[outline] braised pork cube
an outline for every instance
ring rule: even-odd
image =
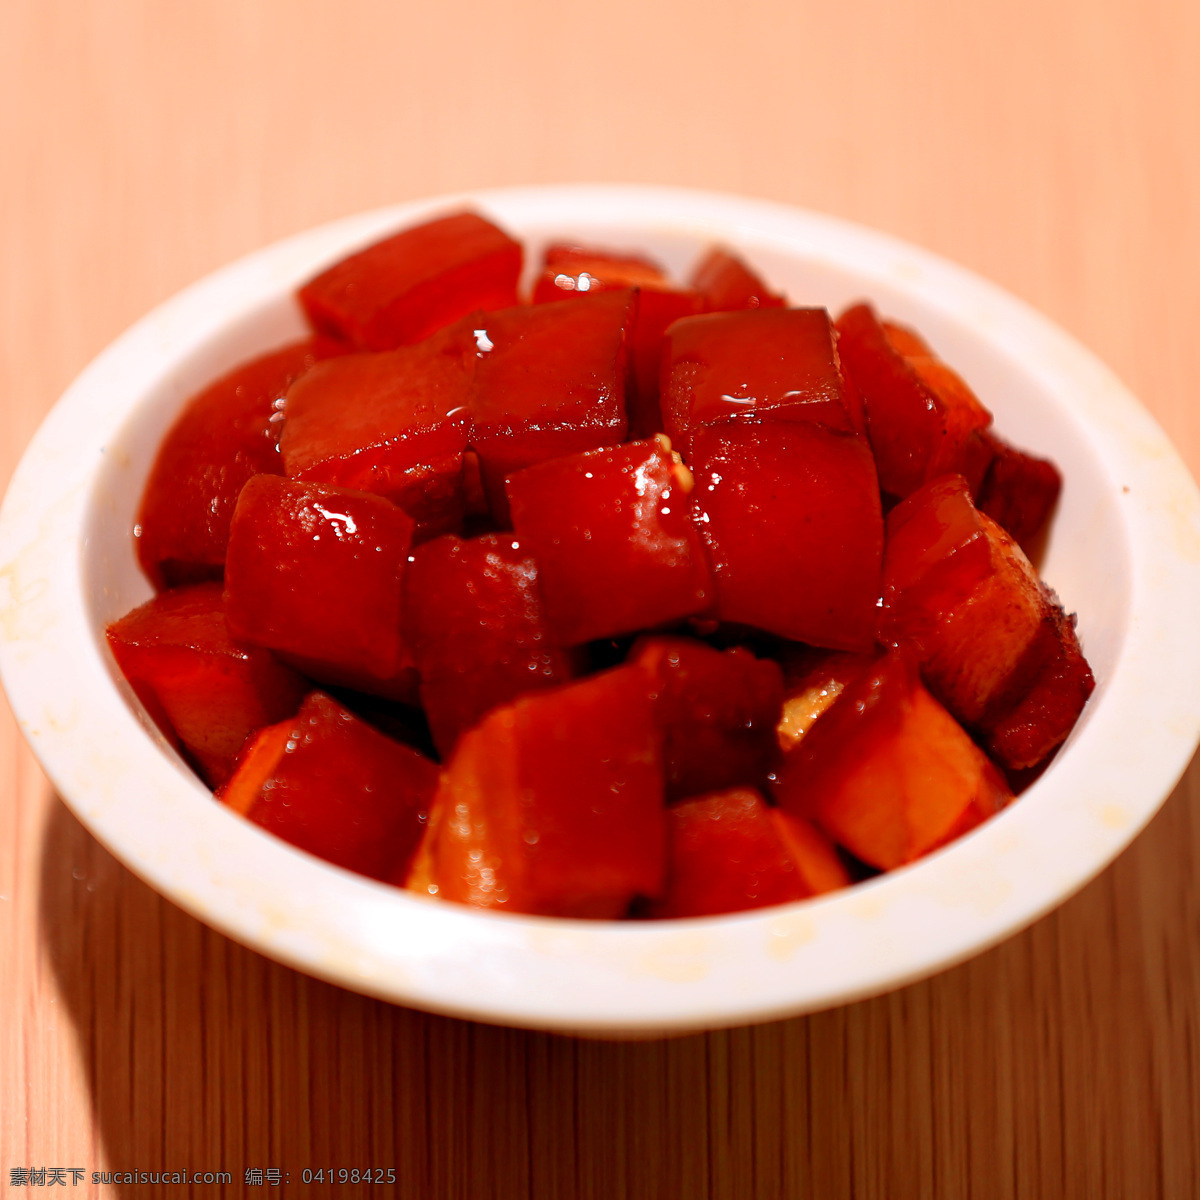
[[[771,811],[756,790],[749,788],[736,788],[698,797],[673,806],[668,812],[667,887],[663,898],[649,907],[648,915],[659,919],[711,916],[788,903],[848,884],[848,879],[832,846],[809,823]],[[790,844],[781,835],[780,819],[792,826]],[[792,846],[804,857],[800,864],[792,859]],[[795,826],[807,827],[795,836]]]
[[[848,871],[829,839],[810,821],[773,806],[768,811],[768,817],[783,843],[790,860],[803,879],[809,895],[814,896],[849,886],[851,881]]]
[[[308,684],[265,649],[233,641],[226,625],[221,584],[213,582],[167,590],[107,627],[107,638],[118,666],[164,735],[193,762],[209,786],[217,786],[231,775],[236,757],[251,732],[296,713]]]
[[[694,430],[691,461],[695,474],[693,509],[713,561],[716,590],[715,615],[722,621],[746,624],[791,639],[834,649],[868,651],[874,647],[884,526],[874,464],[865,438],[806,423],[781,422],[768,425],[731,422]]]
[[[665,330],[677,319],[702,311],[703,300],[693,289],[676,287],[659,264],[643,256],[557,243],[547,249],[541,274],[534,287],[533,300],[535,304],[607,291],[636,288],[638,292],[636,315],[631,334],[631,359],[632,387],[628,405],[630,435],[641,439],[663,430],[658,398],[662,341]]]
[[[964,478],[952,474],[930,482],[895,508],[888,517],[884,567],[884,601],[880,625],[883,638],[915,646],[925,677],[941,700],[964,722],[975,725],[1011,705],[1027,686],[1038,665],[1039,637],[1048,604],[1037,574],[1012,539],[972,505]]]
[[[895,352],[909,360],[936,357],[932,348],[917,331],[912,328],[890,320],[881,319],[879,325],[887,342]]]
[[[162,441],[143,495],[135,529],[136,545],[140,566],[157,588],[222,578],[231,517],[241,488],[254,474],[283,472],[277,449],[281,417],[277,404],[293,382],[333,348],[320,338],[293,343],[237,367],[191,399]]]
[[[505,308],[517,304],[517,288],[522,262],[522,246],[489,221],[471,212],[462,212],[415,226],[382,240],[334,264],[300,289],[297,295],[314,329],[365,351],[385,351],[419,341],[473,311]]]
[[[605,291],[646,287],[668,289],[674,287],[662,265],[645,255],[566,243],[552,243],[545,251],[541,270],[533,289],[533,303],[541,303]]]
[[[550,458],[621,443],[626,435],[625,389],[627,333],[634,309],[635,297],[627,291],[488,314],[475,331],[476,367],[471,400],[472,446],[478,457],[483,485],[495,518],[503,524],[509,518],[504,482],[511,473]]]
[[[353,354],[317,365],[288,389],[280,450],[287,476],[384,495],[404,509],[426,536],[458,530],[466,509],[462,467],[469,431],[468,398],[475,348],[470,328],[458,323],[420,343],[381,354]]]
[[[461,735],[493,709],[529,692],[567,681],[572,675],[569,657],[554,644],[547,630],[537,587],[537,564],[515,536],[510,533],[464,540],[451,534],[416,547],[405,575],[405,635],[420,677],[420,695],[437,749],[446,758]]]
[[[759,659],[743,647],[720,651],[690,637],[654,636],[640,639],[632,647],[627,662],[644,670],[651,681],[655,717],[663,733],[663,755],[668,799],[676,799],[744,784],[755,785],[765,778],[776,758],[775,731],[784,697],[781,667],[771,659]]]
[[[689,281],[690,287],[700,295],[704,311],[714,312],[783,307],[785,298],[770,290],[762,279],[739,257],[720,247],[714,247],[696,264]]]
[[[922,339],[895,325],[883,326],[871,306],[859,303],[837,318],[838,346],[842,367],[864,403],[868,432],[883,491],[900,499],[931,479],[951,471],[970,476],[977,486],[989,459],[975,434],[991,425],[991,415],[956,373],[930,353]]]
[[[997,522],[1027,552],[1046,524],[1061,492],[1062,477],[1054,463],[1019,450],[988,431],[981,435],[992,457],[975,498],[977,507]]]
[[[879,628],[885,640],[913,645],[930,688],[960,720],[986,733],[1006,721],[1038,681],[1050,692],[1027,715],[1043,722],[1039,736],[1027,732],[1007,749],[1001,744],[994,747],[1000,762],[1011,768],[1031,766],[1066,738],[1091,690],[1091,679],[1072,625],[1013,539],[971,503],[968,486],[962,476],[947,476],[930,482],[889,513],[884,564],[884,601]],[[1026,761],[1035,750],[1040,758]]]
[[[812,820],[829,838],[869,864],[887,871],[912,861],[968,831],[1009,802],[1012,792],[998,769],[921,682],[915,660],[905,652],[891,651],[872,669],[855,678],[786,757],[775,792],[782,809],[794,815]]]
[[[987,748],[998,761],[1014,769],[1031,768],[1042,762],[1069,734],[1094,689],[1095,680],[1075,633],[1074,618],[1066,614],[1052,596],[1049,620],[1043,624],[1042,638],[1047,650],[1045,658],[1024,695],[1007,711],[992,719],[985,731]]]
[[[405,869],[420,840],[437,785],[438,766],[411,748],[393,741],[323,693],[311,693],[296,716],[260,731],[241,754],[235,774],[217,795],[226,805],[280,838],[331,863],[380,880]]]
[[[703,611],[711,603],[712,587],[704,547],[690,517],[688,493],[692,478],[661,437],[555,459],[513,474],[508,486],[514,530],[537,562],[547,624],[558,645],[571,646],[663,625]]]
[[[413,528],[413,520],[391,501],[368,493],[264,475],[253,478],[243,490],[232,522],[225,580],[226,613],[230,630],[236,638],[271,649],[313,679],[395,699],[415,700],[416,675],[401,636],[402,584]]]
[[[625,666],[529,696],[491,712],[480,725],[464,734],[442,774],[424,856],[427,864],[421,882],[439,898],[508,911],[570,917],[615,918],[624,915],[636,896],[655,897],[662,892],[665,868],[665,814],[660,743],[643,672]]]
[[[853,394],[846,390],[839,365],[834,330],[825,309],[768,309],[707,314],[677,321],[666,334],[663,352],[663,385],[661,404],[667,433],[682,454],[687,455],[694,427],[736,421],[760,422],[799,421],[815,423],[840,432],[864,431],[862,423],[850,410]]]
[[[960,410],[959,424],[969,420],[971,412],[986,412],[964,380],[937,356],[933,350],[914,329],[883,319],[880,324],[888,343],[947,407]],[[961,474],[965,477],[974,500],[996,455],[998,440],[991,434],[989,425],[985,423],[972,430],[950,455],[945,470]]]

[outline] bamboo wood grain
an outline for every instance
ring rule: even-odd
[[[918,241],[991,277],[1049,313],[1104,357],[1156,413],[1194,469],[1200,465],[1200,339],[1193,333],[1200,302],[1200,8],[1181,0],[982,4],[746,0],[742,4],[450,0],[442,6],[318,0],[6,0],[0,7],[0,480],[6,480],[41,416],[84,363],[133,319],[195,277],[254,247],[338,214],[455,188],[559,180],[644,180],[745,192],[834,212]],[[394,1166],[403,1198],[592,1198],[1188,1197],[1200,1194],[1200,777],[1195,766],[1145,835],[1098,881],[1033,928],[967,965],[891,995],[803,1019],[664,1042],[608,1044],[491,1028],[394,1008],[306,978],[227,941],[160,899],[95,843],[51,792],[5,711],[0,729],[0,1191],[12,1166],[232,1170],[238,1195],[245,1166],[290,1170],[289,1194],[346,1194],[299,1184],[303,1167]],[[93,1189],[98,1196],[154,1194],[135,1187]]]

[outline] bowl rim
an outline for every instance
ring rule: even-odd
[[[991,283],[918,247],[839,219],[764,201],[676,188],[616,185],[550,185],[453,194],[392,206],[329,223],[253,252],[186,288],[131,327],[87,366],[46,417],[16,469],[0,512],[0,674],[23,733],[59,793],[93,834],[151,886],[218,930],[276,960],[360,992],[434,1011],[504,1024],[618,1036],[723,1027],[814,1011],[899,987],[982,952],[1055,907],[1102,870],[1148,822],[1185,770],[1200,736],[1200,632],[1192,628],[1200,597],[1200,492],[1162,430],[1105,366],[1046,318]],[[1101,699],[1044,776],[1019,801],[973,834],[909,867],[831,896],[732,916],[664,922],[597,923],[480,912],[419,898],[332,866],[274,839],[222,808],[130,706],[95,624],[85,561],[99,475],[113,467],[108,445],[154,387],[185,358],[346,252],[420,218],[466,205],[477,207],[514,231],[553,226],[643,229],[808,257],[883,280],[963,326],[1003,355],[1020,354],[1023,368],[1078,421],[1112,491],[1129,558],[1129,610],[1124,639]]]

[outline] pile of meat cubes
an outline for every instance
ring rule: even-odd
[[[1094,686],[1073,623],[1028,561],[1061,487],[1056,467],[1002,442],[980,400],[919,336],[858,303],[833,321],[824,309],[788,307],[739,257],[714,248],[683,286],[637,253],[551,245],[526,303],[520,300],[522,245],[479,215],[463,212],[413,227],[337,262],[298,291],[312,336],[241,365],[191,400],[166,437],[149,477],[135,534],[139,560],[159,593],[108,628],[114,658],[150,716],[225,805],[298,847],[348,869],[427,895],[510,912],[593,918],[702,916],[794,901],[909,863],[989,819],[1066,738]]]

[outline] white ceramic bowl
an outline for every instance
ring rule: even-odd
[[[1057,905],[1103,868],[1151,817],[1183,772],[1200,733],[1200,495],[1158,426],[1100,363],[1042,317],[999,289],[921,250],[827,217],[749,200],[660,188],[569,186],[495,191],[406,205],[334,223],[257,252],[187,289],[134,326],[90,365],[47,417],[16,472],[0,515],[0,669],[24,734],[64,799],[93,833],[142,878],[207,923],[274,958],[348,987],[415,1006],[494,1022],[618,1035],[724,1026],[816,1010],[896,987],[977,953]],[[681,273],[711,241],[734,246],[794,303],[838,307],[866,295],[884,312],[915,325],[993,409],[1000,433],[1059,462],[1067,482],[1043,562],[1043,574],[1073,611],[1099,685],[1083,717],[1054,764],[1018,802],[969,836],[915,865],[827,898],[721,918],[655,923],[593,923],[484,913],[418,898],[328,865],[273,838],[215,803],[139,709],[105,646],[104,627],[151,594],[135,563],[130,529],[155,448],[185,399],[232,364],[302,333],[293,288],[331,260],[394,229],[469,202],[525,240],[532,260],[549,238],[567,237],[648,251]]]

